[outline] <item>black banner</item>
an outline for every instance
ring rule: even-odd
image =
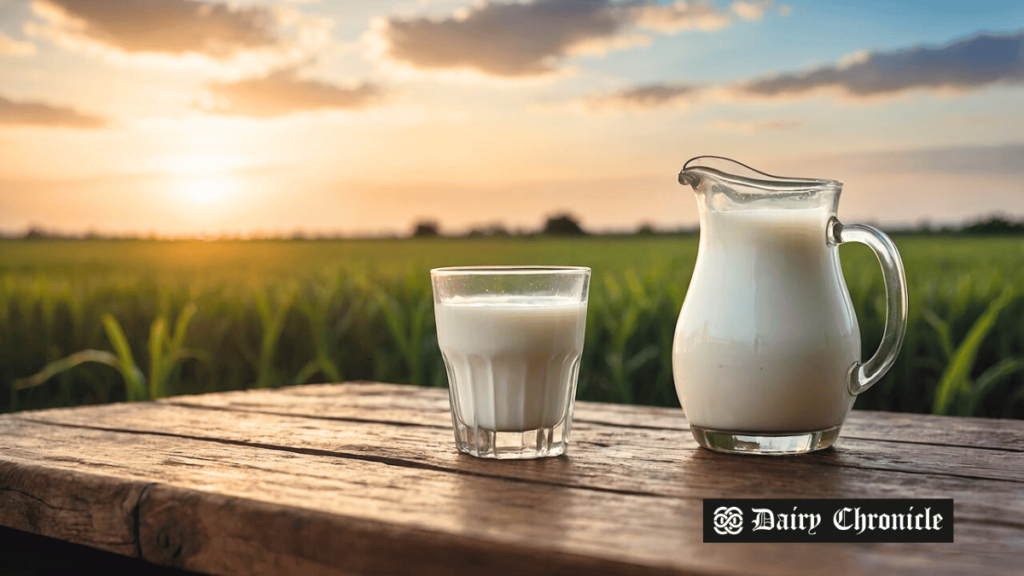
[[[705,543],[728,542],[778,542],[953,543],[953,499],[705,499],[703,503],[703,531]]]

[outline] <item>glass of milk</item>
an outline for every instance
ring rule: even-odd
[[[438,342],[447,369],[453,426],[458,450],[480,458],[523,459],[562,455],[567,449],[578,374],[583,346],[591,269],[584,267],[487,267],[443,267],[431,271]]]

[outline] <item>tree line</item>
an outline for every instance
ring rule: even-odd
[[[500,223],[474,227],[461,234],[444,234],[436,220],[420,220],[414,224],[408,236],[416,238],[426,238],[459,236],[473,238],[496,237],[573,236],[601,235],[606,236],[643,236],[697,234],[698,228],[659,229],[648,223],[642,224],[632,231],[610,232],[594,232],[586,230],[579,219],[570,213],[559,213],[548,217],[539,229],[509,229]],[[957,225],[932,226],[928,221],[913,227],[902,228],[884,227],[889,234],[938,236],[947,235],[993,236],[1002,235],[1024,235],[1024,219],[1015,220],[1003,215],[997,215]],[[95,239],[112,240],[157,240],[156,235],[106,235],[95,232],[76,235],[49,230],[36,226],[32,226],[23,233],[0,235],[0,239],[49,240]],[[288,235],[258,238],[285,240],[328,240],[354,238],[341,234],[309,234],[300,230]],[[398,239],[401,235],[375,236],[375,238]],[[249,238],[227,236],[218,239],[241,240]]]

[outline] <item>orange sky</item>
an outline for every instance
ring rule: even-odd
[[[813,3],[716,3],[537,0],[530,2],[270,2],[3,0],[0,4],[0,230],[17,231],[33,225],[73,232],[154,233],[164,235],[407,231],[420,218],[437,219],[448,232],[496,222],[536,228],[552,212],[573,211],[590,229],[627,229],[647,221],[666,228],[694,224],[697,212],[689,191],[676,184],[675,174],[687,158],[702,154],[727,155],[774,173],[846,180],[841,217],[887,224],[956,221],[998,212],[1024,216],[1024,11],[1011,3],[982,3],[972,9],[927,3],[884,12],[885,8],[825,8]]]

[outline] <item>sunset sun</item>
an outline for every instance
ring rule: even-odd
[[[180,195],[184,200],[194,204],[206,205],[224,201],[234,194],[236,187],[233,181],[223,176],[209,176],[183,180],[178,183],[177,188]]]

